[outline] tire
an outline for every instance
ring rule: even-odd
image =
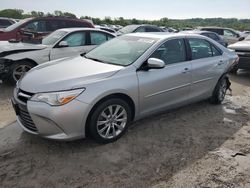
[[[33,64],[33,63],[26,61],[18,61],[11,65],[9,74],[8,78],[11,84],[15,85],[17,81],[27,72],[36,65]]]
[[[96,107],[93,112],[90,118],[89,125],[89,131],[90,135],[95,141],[99,143],[104,144],[116,141],[118,139],[123,135],[124,135],[127,130],[129,123],[130,125],[132,115],[131,114],[131,109],[127,102],[121,99],[117,98],[113,98],[105,101]]]
[[[229,89],[230,85],[230,83],[227,77],[225,76],[223,76],[218,82],[213,92],[213,94],[211,98],[210,99],[210,103],[215,104],[221,104],[225,97],[227,89]]]
[[[235,74],[237,74],[238,68],[239,67],[235,66],[230,70],[230,73]]]

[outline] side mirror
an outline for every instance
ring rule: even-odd
[[[150,69],[161,69],[165,67],[165,65],[164,61],[160,60],[162,59],[153,58],[149,58],[147,61],[147,68]]]
[[[68,45],[67,41],[62,41],[57,45],[61,48],[64,47],[68,47]]]

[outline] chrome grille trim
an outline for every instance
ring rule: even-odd
[[[31,118],[31,117],[28,112],[22,109],[19,109],[19,114],[20,120],[24,127],[31,131],[36,132],[38,131],[32,119]]]

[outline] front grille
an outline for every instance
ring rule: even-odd
[[[27,102],[33,95],[33,93],[31,93],[21,90],[19,90],[17,94],[18,99],[23,102],[26,103],[27,103]]]
[[[236,50],[235,51],[238,55],[240,57],[250,57],[250,51]]]
[[[38,131],[35,125],[28,112],[24,110],[20,109],[19,110],[19,114],[20,120],[24,127],[31,131],[36,132]]]

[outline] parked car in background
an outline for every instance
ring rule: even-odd
[[[243,33],[247,35],[250,35],[250,31],[244,31]]]
[[[180,32],[178,30],[171,27],[169,27],[161,26],[160,28],[164,30],[166,32],[175,33]]]
[[[213,27],[200,27],[197,29],[205,31],[210,31],[216,33],[221,36],[226,40],[228,44],[232,44],[239,41],[244,40],[244,36],[242,36],[239,32],[229,28]]]
[[[103,30],[114,34],[117,32],[115,30],[110,28],[101,26],[99,25],[95,25],[95,28]]]
[[[10,18],[0,17],[0,29],[5,28],[15,23],[17,22],[15,20]]]
[[[130,25],[126,26],[121,29],[117,31],[117,35],[119,35],[117,36],[130,33],[145,32],[166,32],[165,30],[159,27],[152,25],[146,25],[142,24],[144,25]]]
[[[194,31],[183,31],[183,33],[196,34],[202,35],[210,38],[214,40],[224,46],[227,47],[228,45],[227,41],[216,33],[208,31],[192,30]]]
[[[102,30],[87,28],[67,28],[58,30],[50,34],[50,35],[43,39],[42,44],[29,44],[20,42],[16,43],[5,41],[0,41],[0,78],[4,79],[8,79],[14,84],[18,80],[28,71],[33,67],[39,64],[49,61],[66,57],[73,56],[88,52],[95,47],[115,37],[115,35]]]
[[[238,69],[243,69],[250,70],[250,36],[248,36],[245,40],[238,42],[228,46],[229,49],[235,50],[239,57],[239,63],[234,67],[232,71],[233,73],[237,73]]]
[[[195,29],[189,27],[185,27],[185,28],[178,29],[181,31],[191,31]]]
[[[58,29],[63,28],[81,27],[94,28],[93,24],[90,23],[84,20],[70,18],[64,17],[56,17],[50,16],[52,17],[47,17],[29,18],[22,20],[8,27],[3,30],[0,30],[0,41],[7,41],[11,40],[18,41],[33,43],[41,43],[43,37],[54,31]]]
[[[118,37],[99,46],[83,56],[62,59],[35,67],[22,78],[18,83],[14,93],[13,105],[17,115],[18,124],[27,132],[50,139],[63,140],[73,140],[90,136],[100,143],[108,143],[119,139],[126,131],[131,121],[139,119],[158,112],[177,107],[198,101],[208,99],[214,104],[221,104],[230,85],[226,74],[237,59],[236,53],[223,47],[213,40],[199,35],[171,34],[134,33]]]

